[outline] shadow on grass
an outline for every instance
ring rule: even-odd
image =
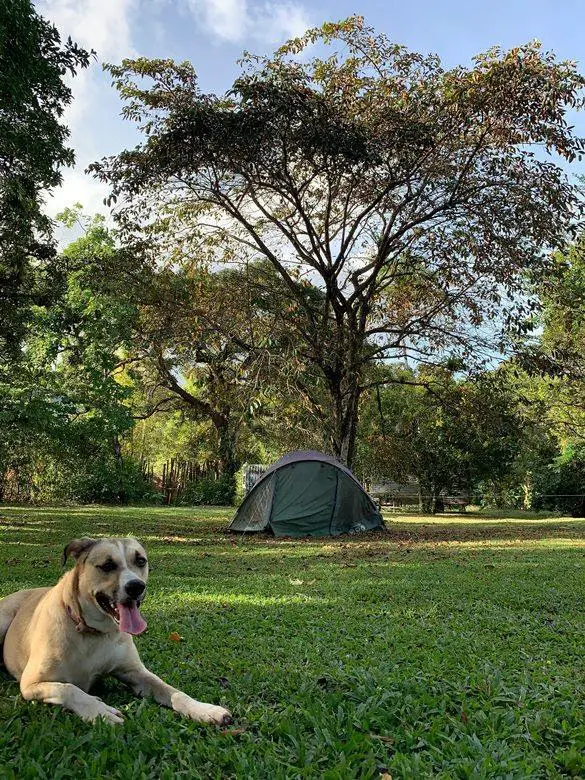
[[[54,555],[55,572],[59,573],[58,563],[64,545],[71,537],[85,534],[106,535],[136,534],[151,551],[154,564],[170,568],[176,565],[181,572],[207,571],[220,565],[230,577],[239,572],[244,580],[250,572],[292,571],[320,564],[338,564],[342,567],[368,563],[409,565],[409,560],[439,561],[443,559],[466,560],[470,566],[499,554],[509,558],[511,554],[548,554],[556,550],[580,550],[585,544],[585,521],[572,519],[478,520],[467,517],[458,521],[443,516],[424,522],[404,518],[389,524],[386,530],[336,538],[277,539],[267,534],[227,534],[221,513],[214,518],[192,519],[173,510],[156,510],[155,515],[142,513],[142,509],[97,511],[57,510],[52,508],[37,515],[7,510],[0,517],[0,541],[5,547],[0,562],[9,567],[44,564],[49,565]]]

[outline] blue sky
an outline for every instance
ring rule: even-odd
[[[64,184],[47,202],[50,215],[79,200],[88,213],[103,211],[104,188],[82,172],[89,162],[135,144],[138,138],[132,126],[121,119],[119,98],[101,69],[101,61],[119,62],[123,57],[142,56],[192,60],[204,91],[224,92],[237,72],[236,61],[244,48],[259,53],[271,52],[279,43],[311,26],[360,13],[367,22],[396,41],[420,52],[437,52],[446,66],[469,63],[472,56],[496,44],[508,47],[536,38],[561,58],[577,60],[585,73],[585,0],[375,0],[349,1],[316,0],[39,0],[36,4],[40,13],[55,23],[62,33],[97,51],[99,61],[73,81],[75,100],[66,116],[77,157],[76,167],[64,174]],[[581,133],[585,135],[585,115],[573,119]],[[585,172],[582,166],[574,172]]]

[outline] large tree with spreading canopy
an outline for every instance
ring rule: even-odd
[[[192,65],[165,60],[132,59],[110,69],[125,104],[124,115],[139,124],[146,138],[138,147],[91,166],[98,177],[110,183],[124,236],[147,261],[177,269],[192,264],[246,263],[252,258],[268,259],[287,286],[292,301],[282,314],[303,344],[303,358],[319,372],[328,394],[327,422],[332,450],[347,464],[353,460],[360,396],[371,381],[367,368],[372,362],[396,358],[427,362],[480,360],[505,346],[505,329],[523,323],[532,303],[524,294],[525,281],[546,271],[548,251],[561,245],[582,216],[578,193],[551,154],[573,161],[585,147],[566,121],[566,110],[581,107],[583,80],[572,62],[560,62],[534,42],[505,52],[497,47],[475,58],[472,67],[443,68],[438,58],[409,52],[354,18],[315,29],[281,47],[272,57],[244,56],[241,74],[223,97],[200,92]],[[303,279],[323,295],[306,294]]]
[[[72,99],[71,89],[65,77],[89,66],[90,54],[69,39],[63,42],[55,26],[37,14],[31,0],[4,0],[0,5],[0,379],[17,358],[32,306],[49,302],[56,297],[55,280],[51,274],[56,256],[51,221],[43,211],[43,198],[51,188],[58,186],[62,180],[61,169],[74,163],[74,151],[67,146],[69,131],[62,120],[65,109]]]

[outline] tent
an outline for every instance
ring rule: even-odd
[[[373,501],[350,470],[332,457],[319,452],[299,451],[285,455],[264,473],[247,495],[227,529],[240,532],[261,531],[270,528],[276,536],[322,536],[352,533],[384,527],[381,515]]]

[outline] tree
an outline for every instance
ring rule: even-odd
[[[508,472],[520,450],[521,421],[516,409],[516,399],[500,381],[498,376],[487,374],[474,382],[457,381],[448,371],[423,369],[416,373],[405,369],[393,373],[393,383],[380,389],[365,400],[364,423],[359,449],[361,469],[379,478],[389,478],[400,482],[415,477],[419,486],[421,509],[434,513],[442,490],[463,491],[469,495],[482,480],[497,480]]]
[[[552,373],[581,381],[585,376],[585,235],[582,234],[564,253],[555,253],[553,274],[541,281],[538,290],[542,303],[543,312],[541,317],[542,331],[539,340],[541,350],[550,357],[554,367]]]
[[[231,478],[239,467],[242,455],[239,438],[247,432],[253,434],[258,426],[278,428],[280,416],[287,416],[290,425],[291,411],[306,407],[309,401],[298,386],[303,368],[294,353],[294,344],[289,332],[279,332],[280,308],[287,305],[280,280],[269,265],[251,264],[244,268],[226,269],[212,273],[202,268],[183,268],[181,273],[155,268],[149,273],[134,271],[122,294],[138,303],[140,314],[126,361],[130,377],[142,391],[143,401],[136,410],[138,419],[157,413],[181,409],[195,422],[209,421],[213,427],[218,464],[222,473]],[[115,284],[121,267],[117,261],[105,275]],[[314,393],[309,402],[315,403]]]
[[[151,292],[159,287],[148,306],[142,305],[139,329],[130,358],[132,362],[131,375],[140,379],[148,398],[145,414],[176,408],[185,410],[194,421],[208,420],[212,424],[216,437],[216,450],[221,473],[231,478],[239,468],[238,438],[247,414],[260,393],[259,388],[252,389],[253,355],[226,334],[227,327],[216,329],[211,325],[216,315],[223,323],[237,311],[232,305],[222,313],[217,306],[222,297],[215,297],[208,287],[210,283],[217,293],[221,288],[218,280],[186,277],[172,281],[172,297],[165,282],[167,275],[160,274],[152,280]],[[167,288],[160,294],[160,286]]]
[[[578,517],[585,517],[585,445],[582,441],[578,443],[570,443],[565,446],[560,454],[537,473],[533,490],[533,500],[531,508],[552,510],[571,514]]]
[[[19,472],[44,483],[43,474],[51,473],[50,480],[66,493],[63,497],[105,498],[123,494],[120,480],[128,469],[121,455],[119,439],[134,423],[126,401],[129,389],[118,381],[117,375],[137,318],[137,309],[134,303],[103,287],[101,281],[103,268],[114,265],[120,254],[101,217],[83,220],[77,207],[60,216],[65,223],[79,222],[85,233],[65,249],[59,259],[62,275],[62,291],[49,307],[33,307],[18,371],[4,387],[0,409],[0,475]],[[63,484],[67,480],[75,482],[74,495],[68,494]]]
[[[554,253],[549,274],[534,286],[540,301],[540,310],[534,321],[538,327],[535,334],[521,334],[515,352],[514,368],[518,385],[526,402],[537,409],[536,415],[541,419],[546,418],[549,426],[555,433],[562,447],[572,440],[578,442],[585,439],[585,406],[582,399],[582,390],[585,377],[585,237],[581,234],[577,240],[564,251]]]
[[[562,244],[572,223],[581,219],[582,209],[577,192],[557,165],[534,154],[536,144],[573,161],[585,146],[566,123],[565,109],[580,107],[584,81],[571,62],[558,62],[534,42],[505,52],[495,48],[476,58],[473,67],[443,70],[437,57],[408,52],[354,18],[313,30],[281,47],[272,58],[244,56],[242,73],[223,97],[200,93],[192,66],[166,60],[130,59],[109,69],[125,103],[124,115],[139,124],[147,139],[138,147],[90,167],[97,176],[111,185],[112,199],[123,198],[118,217],[127,241],[167,262],[235,263],[261,256],[272,264],[295,300],[296,315],[290,322],[330,396],[330,448],[349,465],[354,455],[360,397],[367,385],[367,367],[377,360],[400,357],[432,362],[453,355],[470,362],[504,347],[502,330],[524,317],[533,302],[523,295],[528,270],[535,277],[547,268],[546,251]],[[312,44],[335,47],[330,57],[299,57]],[[319,287],[321,296],[310,296],[297,282],[300,277]]]
[[[12,362],[17,358],[31,304],[44,304],[54,296],[50,271],[56,253],[51,234],[51,222],[42,210],[43,194],[61,183],[61,168],[74,162],[73,150],[65,146],[70,131],[60,122],[63,112],[73,97],[64,77],[67,72],[74,75],[78,69],[89,66],[90,54],[68,39],[63,45],[56,27],[37,14],[31,0],[5,0],[0,6],[0,368],[4,358]]]

